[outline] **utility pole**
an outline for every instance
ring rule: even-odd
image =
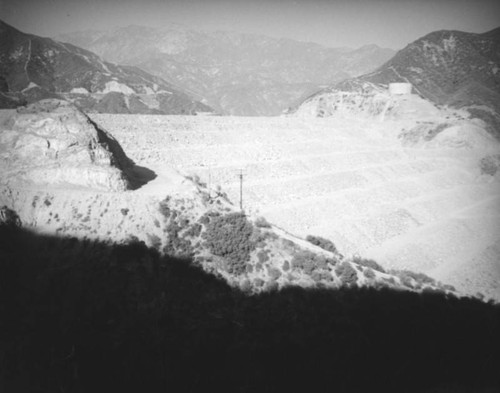
[[[239,173],[240,183],[240,209],[243,213],[243,196],[242,198],[243,192],[242,193],[243,187],[243,172],[241,168],[240,171],[240,175]]]
[[[208,166],[208,188],[209,202],[211,199],[211,173],[210,166]]]

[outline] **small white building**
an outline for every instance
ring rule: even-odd
[[[407,95],[411,94],[412,88],[412,87],[411,83],[390,83],[389,86],[389,91],[390,95]]]

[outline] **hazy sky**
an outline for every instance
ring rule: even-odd
[[[0,0],[0,19],[23,31],[43,36],[53,36],[63,32],[91,29],[105,29],[130,25],[162,26],[171,23],[179,23],[195,29],[210,30],[232,30],[314,42],[333,47],[356,47],[373,43],[386,47],[397,49],[434,30],[451,29],[481,33],[500,26],[500,0],[494,0],[198,0]]]

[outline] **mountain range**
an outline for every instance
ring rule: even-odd
[[[368,85],[369,89],[386,88],[388,84],[394,82],[408,82],[412,84],[413,93],[439,106],[446,106],[465,109],[473,116],[486,121],[490,131],[498,137],[500,132],[500,28],[481,34],[445,30],[433,32],[411,43],[373,72],[334,84],[310,96],[293,110],[296,110],[313,102],[322,102],[323,108],[330,95],[340,92],[347,92],[364,94]]]
[[[201,112],[213,112],[212,108],[195,100],[160,78],[149,74],[137,68],[129,66],[121,66],[104,61],[93,53],[70,44],[61,43],[48,38],[44,38],[22,32],[5,23],[0,20],[0,107],[14,107],[44,98],[64,98],[74,103],[85,112],[122,113],[191,114]]]
[[[329,48],[316,44],[256,35],[220,31],[212,32],[194,31],[175,24],[160,29],[141,26],[130,26],[108,31],[85,31],[60,35],[54,38],[88,49],[109,61],[138,67],[169,82],[200,100],[205,99],[208,104],[222,113],[233,115],[279,115],[285,109],[325,86],[338,81],[370,72],[393,56],[396,51],[369,44],[358,49],[340,48]]]

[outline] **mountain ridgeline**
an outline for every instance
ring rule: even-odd
[[[466,109],[472,116],[486,121],[490,132],[499,137],[500,133],[500,28],[481,34],[468,33],[459,31],[441,31],[433,32],[409,44],[392,58],[373,72],[334,84],[312,95],[296,108],[300,109],[300,106],[339,91],[363,93],[367,86],[386,88],[389,83],[406,82],[411,83],[415,94],[439,106],[446,106]]]
[[[315,43],[300,42],[289,39],[278,39],[264,36],[220,31],[212,32],[193,31],[174,24],[161,29],[139,26],[131,26],[109,31],[86,31],[61,35],[55,38],[64,42],[69,42],[92,51],[110,61],[136,66],[152,74],[159,76],[200,99],[205,98],[210,106],[225,114],[257,116],[278,115],[289,106],[331,83],[370,72],[394,55],[395,51],[372,45],[367,45],[355,50],[347,48],[327,48]]]
[[[104,61],[93,53],[70,44],[61,43],[51,39],[23,33],[0,20],[0,108],[12,108],[44,98],[62,98],[72,102],[86,112],[113,113],[193,114],[200,112],[214,112],[211,108],[195,100],[158,77],[149,74],[137,68],[129,66],[120,66]]]

